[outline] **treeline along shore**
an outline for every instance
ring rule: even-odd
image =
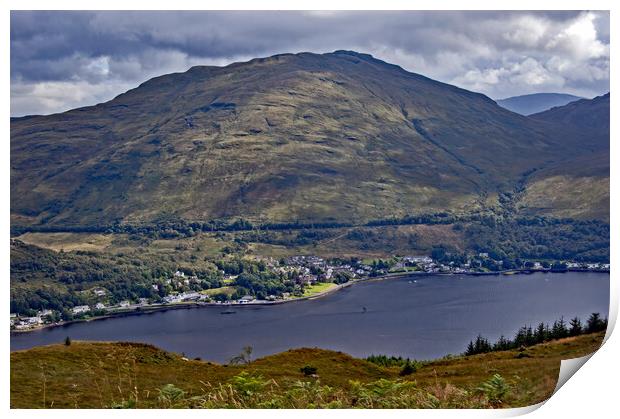
[[[216,302],[194,301],[179,302],[171,304],[158,304],[158,303],[138,305],[130,307],[117,309],[96,315],[77,319],[40,324],[26,329],[13,329],[10,333],[26,333],[47,328],[61,327],[72,324],[119,317],[131,316],[182,309],[194,309],[204,307],[218,307],[222,309],[222,314],[234,314],[231,308],[251,306],[266,306],[284,304],[317,299],[327,296],[345,288],[364,282],[383,281],[381,280],[421,277],[446,276],[454,275],[477,276],[524,275],[539,273],[587,272],[608,274],[610,270],[600,269],[567,269],[563,271],[553,271],[549,269],[538,270],[533,268],[490,272],[438,272],[434,273],[420,272],[393,273],[371,277],[363,277],[339,284],[322,291],[309,295],[277,300],[272,301],[262,300]]]

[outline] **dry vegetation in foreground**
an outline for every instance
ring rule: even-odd
[[[130,343],[75,342],[68,345],[53,345],[11,353],[11,408],[167,408],[171,407],[222,408],[350,408],[485,408],[526,406],[542,401],[550,396],[556,384],[561,360],[583,356],[597,350],[605,334],[597,333],[549,342],[524,349],[491,353],[466,357],[453,357],[422,363],[411,375],[401,376],[399,368],[387,368],[337,352],[318,349],[295,349],[239,365],[222,365],[196,360],[189,360],[179,355],[163,351],[149,345]]]

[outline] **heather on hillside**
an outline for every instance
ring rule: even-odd
[[[150,345],[131,343],[82,342],[71,339],[71,345],[59,344],[13,352],[11,356],[11,407],[16,408],[309,408],[500,408],[526,406],[545,400],[554,391],[561,359],[583,356],[597,349],[601,344],[603,336],[600,332],[556,340],[528,347],[526,351],[508,350],[469,356],[453,356],[421,363],[382,356],[374,356],[367,360],[357,359],[343,353],[318,349],[297,349],[261,358],[228,365],[219,365],[160,350]],[[411,371],[403,374],[403,365],[411,365]]]

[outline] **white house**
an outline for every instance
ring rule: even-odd
[[[180,302],[182,298],[178,295],[168,295],[164,297],[163,296],[163,301],[167,303],[173,303]]]
[[[22,323],[15,324],[15,329],[20,330],[28,329],[32,326],[28,324],[26,324],[22,322]]]
[[[432,262],[432,258],[428,256],[407,256],[403,258],[406,262],[418,264],[419,263],[427,264]]]
[[[240,299],[237,301],[241,304],[245,304],[250,302],[254,300],[255,299],[253,296],[247,295],[245,296],[244,296]]]
[[[22,319],[22,322],[24,322],[30,325],[39,324],[43,322],[39,316],[35,316],[33,317],[29,317]]]
[[[78,314],[85,313],[90,311],[90,307],[87,305],[83,305],[81,306],[77,306],[72,308],[73,315],[74,314]]]
[[[178,297],[181,301],[190,300],[197,300],[200,298],[200,294],[197,292],[186,292],[178,295]]]

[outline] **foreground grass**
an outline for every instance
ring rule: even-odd
[[[560,340],[530,347],[522,351],[505,351],[467,357],[458,357],[426,362],[413,374],[401,377],[399,368],[385,368],[340,352],[306,348],[293,350],[262,358],[245,365],[229,366],[188,359],[144,344],[126,343],[74,342],[69,346],[53,345],[11,353],[11,408],[96,408],[129,407],[147,408],[168,407],[240,408],[257,407],[299,408],[316,407],[415,408],[467,407],[476,408],[525,406],[542,401],[550,396],[556,384],[561,360],[583,356],[596,350],[602,342],[603,334],[599,333]],[[316,368],[316,374],[307,376],[299,369],[308,365]]]

